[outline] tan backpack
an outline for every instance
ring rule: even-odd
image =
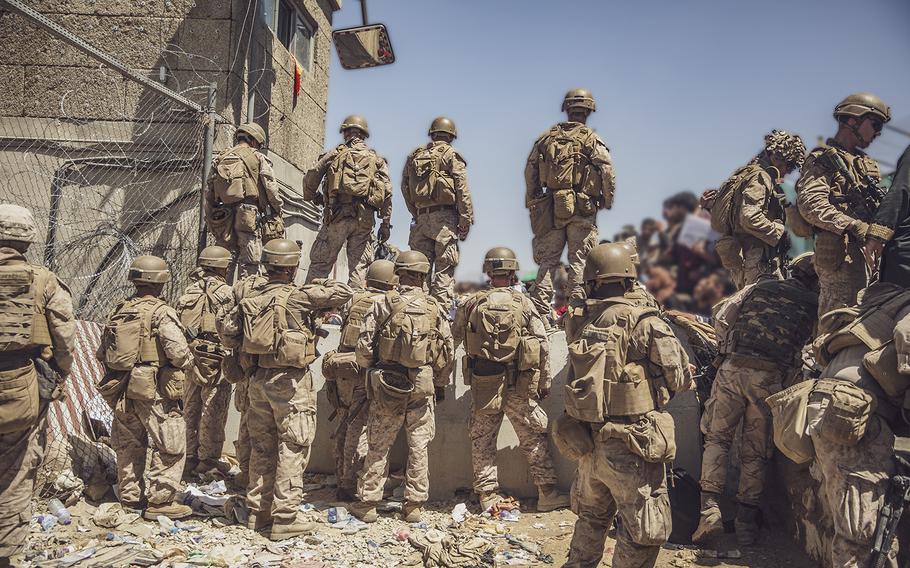
[[[295,321],[293,326],[289,325],[287,303],[291,295],[297,288],[292,284],[278,286],[259,295],[241,300],[240,307],[243,320],[243,338],[241,346],[241,352],[252,355],[269,355],[274,357],[275,364],[280,367],[288,367],[305,368],[316,359],[315,344],[315,335],[306,322]]]
[[[43,268],[22,264],[0,266],[0,352],[10,352],[42,345],[52,345],[45,313],[44,298],[50,272]]]
[[[158,342],[152,335],[152,322],[154,314],[166,304],[161,298],[142,297],[125,301],[115,311],[107,323],[102,334],[100,350],[102,361],[107,369],[114,371],[127,371],[142,363],[156,365],[166,358]]]
[[[736,227],[735,210],[738,202],[737,195],[744,181],[754,173],[757,166],[753,164],[749,164],[736,170],[733,175],[724,182],[718,190],[710,210],[710,223],[713,230],[724,236],[733,234]]]
[[[408,368],[417,368],[433,363],[436,337],[435,325],[438,308],[432,299],[422,294],[411,298],[403,297],[395,292],[387,296],[391,304],[391,312],[385,323],[378,329],[378,357],[380,361],[398,364]]]
[[[326,187],[329,198],[339,195],[346,195],[359,198],[369,198],[380,165],[379,158],[373,151],[367,148],[353,148],[342,144],[335,159],[329,167],[326,178]]]
[[[587,168],[590,164],[590,158],[586,149],[590,144],[590,140],[594,135],[592,130],[584,126],[568,130],[556,125],[543,138],[538,146],[539,156],[538,162],[539,174],[541,183],[551,190],[566,189],[580,190]]]
[[[468,318],[465,340],[465,348],[467,355],[501,363],[507,363],[516,359],[524,326],[524,311],[521,294],[510,289],[499,288],[481,292],[478,297]]]
[[[187,290],[177,301],[176,310],[182,323],[188,330],[192,330],[196,334],[207,333],[216,334],[216,321],[220,305],[214,301],[213,292],[222,286],[227,286],[227,284],[214,281],[210,278],[203,278]]]
[[[409,166],[413,175],[409,176],[410,192],[415,200],[423,203],[446,204],[455,204],[454,181],[449,173],[443,170],[442,165],[446,153],[451,147],[445,144],[432,144],[418,148],[412,154],[409,161]]]
[[[216,196],[222,203],[229,205],[240,202],[246,198],[259,198],[258,180],[259,176],[259,163],[254,149],[246,146],[236,146],[221,154],[217,159],[212,175],[213,189]]]

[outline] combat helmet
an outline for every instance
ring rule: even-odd
[[[220,269],[224,269],[228,267],[232,259],[232,255],[226,248],[216,245],[207,247],[203,249],[198,258],[197,265],[200,267]]]
[[[29,243],[33,243],[37,237],[37,227],[31,211],[24,207],[18,205],[7,203],[0,203],[0,241],[13,241]]]
[[[300,247],[295,241],[287,239],[274,239],[266,243],[262,252],[262,263],[267,266],[298,267],[301,255],[301,251]]]
[[[815,267],[814,258],[814,252],[810,251],[801,254],[793,258],[788,264],[788,268],[792,276],[797,278],[815,280],[818,278]]]
[[[163,284],[171,281],[171,274],[167,264],[164,260],[156,256],[144,255],[135,258],[130,266],[128,274],[128,278],[131,282],[139,284]]]
[[[483,272],[488,275],[503,274],[516,271],[520,268],[515,253],[510,248],[504,247],[494,247],[486,253],[483,264]]]
[[[397,257],[395,261],[395,272],[406,271],[414,272],[426,275],[429,271],[429,262],[426,256],[422,252],[411,250],[406,251],[402,251]]]
[[[805,158],[806,148],[802,140],[798,135],[792,134],[782,130],[774,130],[765,136],[765,150],[769,155],[773,154],[779,156],[790,165],[801,166]]]
[[[236,131],[236,134],[244,133],[250,136],[260,144],[264,143],[266,139],[266,135],[264,129],[256,123],[244,123],[239,126]]]
[[[890,109],[886,103],[876,95],[869,93],[854,93],[843,99],[835,108],[833,114],[836,119],[842,116],[862,117],[867,114],[872,114],[878,117],[885,123],[889,122],[891,118]]]
[[[580,88],[567,91],[562,104],[562,110],[567,111],[573,108],[581,107],[589,110],[593,112],[597,110],[593,96],[590,91]]]
[[[340,127],[339,132],[343,133],[346,130],[352,128],[360,130],[366,139],[370,135],[367,121],[361,115],[350,115],[345,118]]]
[[[619,281],[625,279],[632,279],[637,277],[637,270],[632,255],[631,247],[624,243],[604,243],[596,246],[588,253],[583,273],[583,278],[585,282],[596,281]]]
[[[379,259],[373,261],[367,269],[365,278],[367,285],[383,289],[390,289],[398,283],[398,278],[395,273],[395,263],[388,260]]]
[[[429,135],[439,132],[447,133],[454,137],[457,137],[457,130],[454,121],[441,115],[433,120],[429,129],[428,134]]]

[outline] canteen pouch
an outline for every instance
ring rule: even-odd
[[[672,416],[668,412],[656,411],[650,411],[639,420],[624,429],[624,438],[627,445],[632,452],[641,457],[646,461],[652,463],[668,463],[673,461],[676,455],[675,426]]]
[[[529,211],[532,232],[534,236],[540,236],[554,229],[553,196],[548,194],[531,201],[528,207]]]
[[[278,332],[275,360],[278,366],[285,367],[305,368],[317,358],[314,336],[308,329],[284,329]]]
[[[161,395],[168,400],[183,400],[185,391],[185,375],[183,370],[171,366],[167,366],[160,369],[158,373],[158,383]]]
[[[789,459],[795,463],[800,464],[809,462],[815,457],[814,446],[810,436],[806,431],[807,419],[807,408],[809,397],[814,385],[814,381],[810,380],[800,382],[766,398],[766,402],[769,406],[771,411],[773,440],[777,448]]]
[[[414,390],[414,384],[405,372],[388,369],[376,368],[370,368],[368,372],[370,390],[373,402],[389,410],[403,410],[406,404]]]
[[[157,367],[149,365],[136,365],[129,373],[129,378],[126,390],[126,399],[148,402],[154,401],[156,397],[157,381]]]
[[[866,432],[870,417],[875,412],[875,400],[871,394],[856,385],[844,381],[823,379],[817,382],[809,398],[809,408],[818,408],[819,418],[812,423],[818,435],[829,442],[853,447],[862,439]]]
[[[255,205],[244,203],[236,207],[234,227],[236,231],[246,233],[254,233],[257,228],[257,221],[258,209]]]
[[[553,192],[553,203],[554,225],[557,229],[565,227],[576,213],[576,192],[572,189],[561,189]]]
[[[519,343],[517,363],[519,371],[535,370],[539,368],[541,359],[541,346],[538,338],[531,336],[522,336]]]
[[[118,403],[124,395],[131,372],[123,371],[107,371],[98,385],[97,389],[99,393],[111,409],[114,410]]]
[[[485,364],[490,367],[497,366],[502,369],[482,369],[472,368],[470,360],[465,357],[467,375],[470,379],[472,403],[473,412],[480,414],[498,414],[501,410],[507,377],[505,365],[490,363]],[[479,371],[485,373],[479,375]]]
[[[39,396],[37,372],[32,361],[28,361],[27,365],[16,369],[0,371],[0,434],[7,434],[25,430],[33,426],[37,422],[39,415]]]

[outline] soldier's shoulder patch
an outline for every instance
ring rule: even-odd
[[[453,148],[452,149],[455,157],[459,160],[465,165],[467,165],[467,161],[466,160],[461,153],[461,152]]]

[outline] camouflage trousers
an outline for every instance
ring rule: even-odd
[[[534,261],[539,265],[536,281],[530,296],[537,310],[548,324],[551,318],[553,294],[553,277],[558,267],[564,249],[568,246],[568,257],[569,299],[579,299],[584,296],[582,279],[584,263],[588,253],[597,243],[599,234],[596,224],[596,216],[575,216],[566,227],[551,230],[541,235],[533,237],[532,244]]]
[[[6,434],[0,434],[0,559],[9,557],[20,552],[27,538],[34,505],[32,498],[36,473],[43,457],[46,440],[46,408],[42,408],[39,414],[40,418],[30,429]]]
[[[715,247],[724,267],[730,272],[731,278],[739,290],[755,282],[763,275],[770,275],[778,278],[782,277],[779,258],[773,257],[773,251],[761,241],[750,237],[725,236],[720,239]]]
[[[259,272],[259,267],[261,259],[263,245],[259,231],[250,232],[235,230],[236,240],[235,261],[238,267],[238,280],[248,276]]]
[[[335,264],[342,246],[346,246],[349,275],[349,285],[353,288],[360,289],[364,287],[366,269],[373,260],[374,250],[373,219],[360,219],[356,216],[349,215],[325,221],[314,242],[310,252],[310,264],[307,275],[307,284],[315,279],[328,277]]]
[[[816,455],[811,471],[814,477],[820,478],[821,486],[820,498],[833,521],[834,531],[830,557],[825,565],[834,568],[864,568],[869,566],[872,545],[879,511],[887,494],[894,468],[893,453],[894,436],[889,426],[878,415],[873,415],[864,438],[856,446],[847,446],[830,442],[815,434],[811,435]],[[896,539],[886,566],[896,568],[898,548]]]
[[[121,503],[136,506],[145,494],[150,505],[171,504],[180,488],[185,461],[186,436],[184,420],[179,401],[163,399],[159,396],[156,400],[149,402],[127,399],[114,411],[111,441],[117,460],[117,469]],[[151,448],[151,461],[147,464],[147,452]],[[143,491],[143,478],[147,478]]]
[[[298,508],[303,498],[303,474],[308,462],[316,425],[316,407],[311,375],[309,369],[285,368],[274,369],[258,368],[250,380],[248,390],[249,404],[247,426],[251,443],[249,482],[247,501],[250,514],[256,514],[258,519],[271,519],[278,525],[292,524],[297,520]]]
[[[221,457],[225,438],[225,428],[232,386],[219,375],[213,380],[214,385],[204,386],[191,378],[185,382],[184,415],[186,426],[186,454],[188,458],[196,458],[200,460],[216,460]]]
[[[363,468],[368,445],[367,432],[367,425],[369,413],[369,405],[364,387],[354,390],[353,399],[347,408],[340,408],[336,418],[339,422],[334,434],[334,455],[339,488],[356,491],[357,475]]]
[[[597,568],[603,559],[605,540],[616,515],[620,515],[621,523],[616,535],[616,544],[611,566],[615,568],[641,568],[654,566],[661,547],[667,540],[671,531],[671,514],[665,474],[665,464],[647,462],[631,452],[625,442],[617,438],[604,438],[596,434],[594,451],[580,459],[571,495],[573,511],[578,515],[565,568]]]
[[[358,485],[358,497],[363,502],[377,502],[382,499],[384,486],[388,476],[388,455],[400,429],[405,428],[408,451],[404,499],[410,503],[425,503],[429,498],[428,445],[435,436],[435,400],[431,397],[408,401],[405,408],[400,408],[396,405],[387,405],[381,400],[372,400],[367,425],[368,449],[360,475]]]
[[[497,439],[504,416],[508,418],[517,435],[520,447],[527,460],[531,479],[538,486],[556,484],[557,477],[549,447],[547,434],[548,418],[542,407],[535,401],[528,398],[527,394],[519,394],[515,388],[508,388],[504,394],[501,411],[496,414],[484,414],[472,413],[470,425],[470,434],[472,446],[472,461],[474,476],[474,489],[477,493],[498,491],[499,487],[496,463]]]
[[[454,274],[459,262],[459,244],[457,233],[458,215],[454,208],[419,214],[410,229],[409,247],[426,255],[433,269],[428,274],[428,289],[430,294],[437,299],[447,312],[452,304],[454,296]]]
[[[236,384],[234,395],[234,405],[240,415],[237,440],[234,445],[239,468],[244,473],[249,475],[249,467],[251,448],[249,431],[248,427],[249,407],[248,388],[249,384],[248,380],[244,380]]]
[[[816,253],[815,266],[818,275],[820,292],[819,297],[818,313],[819,317],[832,310],[855,305],[858,292],[867,286],[868,281],[865,262],[861,247],[851,241],[847,246],[847,256],[842,260],[836,256],[829,258]],[[816,243],[822,238],[820,234]]]

